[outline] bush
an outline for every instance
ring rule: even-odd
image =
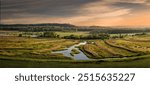
[[[105,39],[109,39],[110,35],[106,33],[95,33],[90,35],[84,38],[89,39],[100,39],[104,40]]]
[[[80,37],[76,35],[70,34],[72,35],[66,36],[63,37],[66,39],[80,39]]]
[[[105,39],[109,39],[110,37],[110,35],[105,33],[100,33],[96,34],[91,34],[87,36],[85,36],[79,35],[81,36],[74,35],[64,36],[65,39],[100,39],[104,40]]]
[[[44,32],[42,36],[42,37],[46,37],[55,38],[59,38],[59,34],[58,36],[55,32]]]
[[[22,34],[19,34],[18,37],[22,37]]]

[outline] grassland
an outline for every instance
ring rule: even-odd
[[[85,52],[86,53],[88,57],[96,59],[108,58],[112,57],[110,58],[120,57],[118,58],[125,57],[132,57],[142,55],[150,54],[150,44],[149,40],[150,36],[148,35],[144,35],[139,37],[138,36],[132,37],[123,38],[119,39],[115,39],[103,40],[105,41],[101,40],[95,40],[94,43],[90,43],[85,45],[81,47],[81,50]]]
[[[89,32],[56,32],[59,36],[60,34],[60,38],[61,37],[72,35],[74,35],[81,36],[79,35],[85,36],[89,35]]]
[[[108,43],[114,46],[119,46],[117,47],[123,48],[129,51],[136,52],[143,54],[149,54],[150,52],[150,36],[148,35],[142,35],[144,36],[140,36],[128,37],[124,39],[120,39],[110,40],[107,41]]]
[[[72,49],[70,54],[73,56],[76,54],[77,54],[81,53],[76,49]]]
[[[31,58],[35,59],[33,58],[44,59],[42,58],[47,59],[71,59],[67,57],[65,57],[61,54],[52,54],[51,51],[60,50],[62,50],[76,43],[78,43],[78,41],[73,40],[57,39],[53,39],[45,38],[43,39],[39,38],[35,38],[19,37],[9,37],[11,36],[7,37],[6,36],[4,37],[0,37],[0,57],[7,57],[20,58],[18,57],[25,58]]]
[[[35,34],[22,32],[12,31],[14,32],[10,31],[4,32],[6,31],[1,31],[0,33],[3,35],[8,35],[6,36],[0,36],[0,67],[91,67],[89,68],[98,67],[146,67],[150,67],[150,35],[146,35],[128,36],[124,38],[113,39],[105,40],[85,40],[89,43],[80,47],[80,49],[90,58],[95,59],[97,60],[87,61],[89,60],[84,61],[80,61],[74,60],[72,58],[64,56],[63,54],[58,54],[50,53],[53,51],[66,49],[68,47],[73,45],[80,42],[78,41],[80,40],[75,40],[69,39],[71,40],[63,39],[43,38],[36,38],[28,37],[22,36],[24,37],[18,37],[18,34],[22,33],[24,35],[38,35],[42,33],[38,32],[33,33]],[[61,37],[73,34],[76,35],[80,35],[87,36],[89,32],[57,32]],[[72,50],[73,55],[79,53],[75,50]]]
[[[3,60],[1,57],[0,62],[0,66],[1,68],[10,67],[15,68],[13,67],[19,68],[23,68],[21,67],[28,68],[42,68],[40,67],[45,68],[84,68],[82,67],[87,68],[150,68],[150,59],[149,57],[150,55],[146,55],[148,56],[139,56],[142,57],[146,57],[148,58],[138,59],[132,59],[126,60],[122,59],[119,61],[113,60],[115,61],[111,60],[110,61],[106,60],[108,61],[103,60],[89,61],[76,61],[70,60],[72,61],[68,60],[52,61],[46,59],[44,60],[39,59],[33,60],[29,59],[28,61],[28,59],[24,60],[20,59],[13,59],[15,58],[11,59],[10,58],[8,59],[4,58]]]

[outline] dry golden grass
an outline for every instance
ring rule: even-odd
[[[36,56],[38,56],[43,58],[44,56],[53,57],[53,58],[58,57],[56,58],[60,57],[63,58],[61,57],[67,58],[65,57],[61,54],[62,55],[58,54],[51,54],[51,51],[56,50],[60,50],[64,49],[69,46],[73,45],[74,44],[79,42],[76,40],[72,40],[58,39],[42,38],[44,39],[40,38],[35,38],[19,37],[12,37],[8,36],[10,37],[0,37],[0,56],[10,56],[8,57],[22,56],[26,57],[33,56],[31,57]]]

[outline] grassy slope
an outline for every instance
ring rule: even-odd
[[[63,67],[68,68],[101,68],[99,67],[104,68],[148,68],[146,67],[150,68],[150,55],[146,56],[149,58],[137,59],[133,60],[115,61],[103,61],[99,60],[95,61],[72,61],[74,60],[68,61],[52,61],[42,60],[44,61],[40,60],[41,61],[37,60],[16,60],[4,59],[0,59],[0,67],[4,67],[3,68],[7,67],[20,68],[20,67],[27,68],[27,67],[30,68],[46,68],[44,67],[51,68],[65,68]],[[143,55],[142,57],[144,57]]]

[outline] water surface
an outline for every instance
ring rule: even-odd
[[[65,50],[61,51],[55,51],[51,53],[61,53],[65,56],[73,58],[75,60],[90,60],[81,50],[80,51],[78,47],[77,49],[77,46],[84,45],[88,42],[82,42],[78,44],[76,44],[70,47]],[[75,49],[81,53],[77,54],[73,54],[75,55],[73,56],[69,53],[73,52],[70,50]]]

